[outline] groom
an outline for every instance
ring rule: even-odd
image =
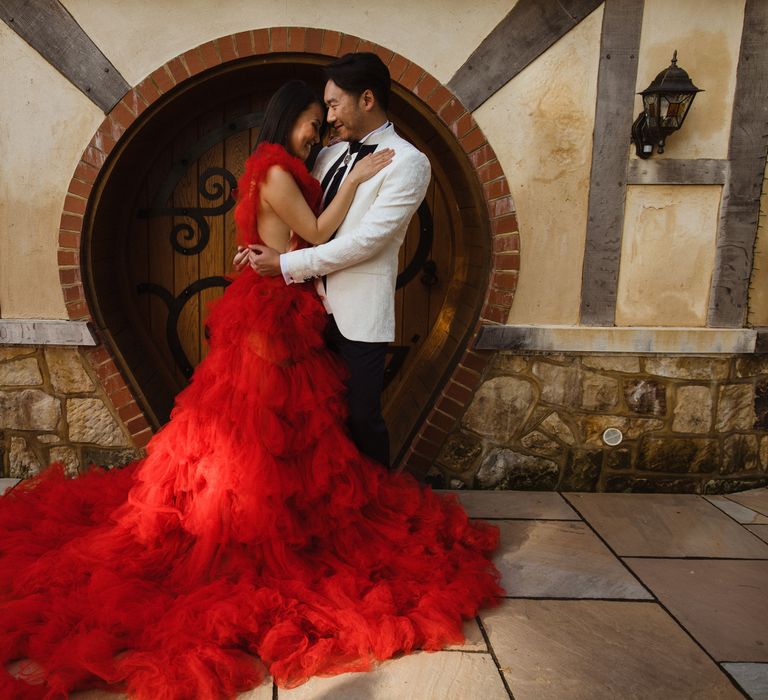
[[[332,239],[322,245],[281,254],[268,247],[252,246],[251,267],[260,274],[270,276],[282,274],[287,284],[319,278],[318,290],[329,314],[328,341],[330,346],[341,354],[351,370],[348,382],[349,425],[353,439],[362,452],[389,467],[389,437],[381,410],[381,396],[388,343],[395,339],[394,293],[398,268],[398,251],[405,237],[409,222],[424,198],[430,178],[430,165],[426,156],[396,134],[387,116],[390,88],[390,75],[384,63],[373,53],[345,54],[327,66],[324,100],[328,109],[327,120],[341,140],[320,151],[312,172],[322,185],[324,207],[334,197],[342,181],[361,159],[378,148],[392,148],[395,152],[392,163],[358,188],[348,214]]]

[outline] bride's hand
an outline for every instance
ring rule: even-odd
[[[239,271],[248,264],[249,260],[249,249],[242,246],[237,246],[237,252],[233,259],[232,265],[235,271]]]
[[[358,162],[348,176],[355,184],[359,184],[369,179],[385,167],[390,164],[394,155],[394,149],[387,148],[380,151],[377,151],[365,157]]]

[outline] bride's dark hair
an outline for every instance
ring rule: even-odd
[[[291,131],[301,113],[313,104],[319,104],[324,110],[324,105],[317,92],[304,81],[296,79],[287,82],[276,91],[270,99],[265,110],[263,123],[255,146],[264,142],[279,144],[288,150]],[[321,131],[325,125],[325,120],[323,119]]]

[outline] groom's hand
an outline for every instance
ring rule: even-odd
[[[252,244],[249,247],[248,262],[251,268],[257,273],[262,276],[277,276],[281,274],[280,262],[279,259],[280,255],[279,252],[266,246]]]

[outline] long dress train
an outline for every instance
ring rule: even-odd
[[[227,698],[259,684],[270,673],[281,687],[297,686],[312,675],[369,669],[373,662],[418,649],[435,650],[462,640],[462,622],[503,595],[490,556],[498,543],[498,529],[469,519],[454,497],[438,496],[406,474],[393,474],[360,455],[345,430],[344,366],[324,345],[325,312],[311,284],[286,285],[281,278],[261,278],[246,268],[213,307],[209,316],[210,350],[177,400],[170,421],[151,440],[145,458],[111,472],[95,467],[76,479],[68,479],[57,464],[0,499],[0,697],[22,700],[65,697],[74,689],[111,688],[141,700],[191,700]],[[236,213],[240,241],[255,242],[258,190],[270,166],[279,165],[292,174],[316,212],[321,190],[302,163],[278,146],[264,144],[248,160]],[[8,662],[30,658],[18,679],[5,670]]]

